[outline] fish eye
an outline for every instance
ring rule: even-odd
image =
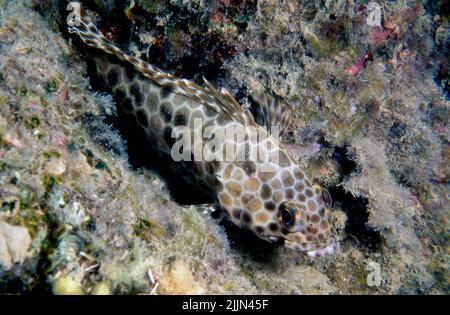
[[[293,226],[296,222],[295,221],[295,209],[284,204],[282,204],[279,209],[278,218],[284,225],[284,226],[288,228]]]

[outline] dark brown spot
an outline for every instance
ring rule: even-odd
[[[308,207],[310,211],[315,211],[317,210],[317,206],[315,202],[313,200],[309,200],[307,204]]]
[[[141,106],[143,102],[144,98],[144,97],[140,90],[140,86],[136,83],[134,83],[131,85],[130,92],[134,97],[135,99],[135,104],[136,102],[137,106]]]
[[[162,128],[162,122],[159,116],[153,115],[152,115],[150,119],[150,123],[152,127],[155,132],[160,132],[160,131]]]
[[[212,108],[208,106],[207,108],[206,106],[205,113],[207,117],[212,117],[216,115],[217,115],[217,111]]]
[[[301,194],[298,196],[299,201],[301,202],[305,202],[306,200],[306,199],[305,195]]]
[[[119,75],[117,70],[115,69],[111,69],[108,74],[108,81],[111,88],[112,88],[116,85],[118,81],[118,77]]]
[[[160,93],[161,98],[164,99],[168,97],[172,92],[170,89],[166,88],[161,88]]]
[[[232,170],[233,170],[234,166],[234,165],[230,163],[231,164],[228,164],[223,172],[223,179],[228,180],[230,178]]]
[[[242,163],[242,167],[249,177],[250,176],[256,171],[256,164],[254,162],[250,161],[245,161]]]
[[[147,127],[148,125],[148,119],[144,111],[140,110],[139,109],[136,113],[136,117],[139,124],[143,127]]]
[[[186,116],[181,113],[177,113],[174,118],[174,122],[175,126],[187,126],[187,121]]]
[[[136,71],[132,66],[128,65],[126,65],[125,67],[126,73],[126,75],[129,81],[133,81],[135,74],[136,76]]]
[[[326,220],[322,220],[320,224],[320,228],[323,230],[327,230],[329,225],[328,226],[328,222]]]
[[[208,162],[206,162],[204,163],[206,172],[212,174],[214,170],[213,169],[212,163]]]
[[[276,204],[275,203],[271,201],[268,201],[264,203],[264,206],[267,210],[274,211],[276,207]]]
[[[294,183],[294,179],[290,173],[289,171],[284,171],[282,175],[282,179],[283,183],[286,187],[289,187],[293,185]]]
[[[264,233],[264,227],[258,226],[255,227],[256,232],[260,234]]]
[[[316,234],[318,231],[317,227],[313,226],[314,225],[310,225],[306,227],[306,231],[309,233]]]
[[[122,102],[120,106],[121,106],[122,110],[125,112],[131,112],[133,111],[133,107],[132,103],[130,99],[126,97],[123,102]]]
[[[170,122],[172,118],[172,116],[171,105],[167,102],[163,102],[160,106],[160,111],[161,115],[166,123]]]
[[[245,222],[248,224],[250,224],[252,220],[251,216],[248,212],[244,212],[242,216],[242,218],[244,221]]]
[[[319,210],[319,216],[323,218],[325,217],[326,213],[325,209],[323,208]]]
[[[276,190],[276,189],[280,189],[282,185],[281,184],[281,183],[279,179],[273,179],[271,182],[271,184],[272,188]]]
[[[241,218],[242,210],[240,209],[237,209],[233,210],[232,216],[237,219],[240,219]]]
[[[304,173],[299,169],[297,167],[294,172],[295,177],[300,180],[303,180],[305,177]]]
[[[312,222],[314,223],[318,223],[320,221],[320,217],[317,215],[313,215],[311,219]]]
[[[166,143],[169,147],[172,147],[175,142],[175,138],[172,137],[172,128],[170,127],[165,127],[163,133],[163,138]]]
[[[157,94],[153,92],[147,96],[147,105],[151,111],[155,110],[157,107],[159,103],[159,99]]]
[[[245,188],[250,191],[255,191],[259,189],[260,183],[257,179],[253,178],[250,178],[246,180],[244,184]]]
[[[241,187],[238,183],[234,182],[230,182],[226,184],[226,187],[231,195],[234,197],[239,197],[241,194]]]
[[[116,103],[116,104],[120,104],[125,100],[126,96],[126,95],[123,90],[117,89],[114,95],[114,99]]]
[[[254,198],[254,196],[250,194],[244,194],[241,198],[241,200],[244,205],[248,203],[248,202]]]
[[[215,172],[219,172],[221,170],[222,164],[220,161],[215,160],[211,161],[211,163],[212,167]]]
[[[222,183],[216,178],[215,180],[215,184],[216,190],[220,191],[223,190],[223,186],[224,187]]]
[[[303,191],[305,187],[303,183],[297,183],[295,186],[295,190],[299,192],[302,192]]]
[[[259,178],[264,182],[268,181],[274,177],[276,173],[277,172],[261,172],[263,171],[259,172]]]
[[[294,191],[291,189],[287,189],[285,192],[286,199],[293,199],[294,197]]]
[[[270,186],[266,184],[263,184],[261,190],[261,198],[263,198],[265,200],[269,199],[272,195],[272,190]]]
[[[274,232],[279,230],[279,225],[275,223],[270,223],[269,225],[269,229]]]
[[[312,190],[308,188],[305,193],[307,197],[311,198],[313,195],[313,191]]]

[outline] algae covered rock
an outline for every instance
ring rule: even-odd
[[[31,238],[29,233],[27,229],[23,227],[19,226],[12,226],[5,222],[0,221],[0,262],[1,268],[8,270],[15,264],[21,264],[29,254],[28,250],[31,244]]]
[[[74,280],[69,277],[61,276],[53,281],[52,286],[53,294],[58,295],[82,295],[83,291],[81,285]]]
[[[175,261],[167,272],[160,281],[159,294],[179,294],[186,295],[190,294],[192,295],[201,294],[205,293],[205,290],[199,282],[195,280],[190,270],[189,266],[184,263],[180,261]]]

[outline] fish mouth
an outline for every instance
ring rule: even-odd
[[[307,256],[310,257],[316,257],[328,255],[329,255],[335,252],[336,245],[334,242],[329,245],[321,249],[311,250],[306,252]]]
[[[332,240],[329,244],[324,247],[320,248],[312,249],[308,249],[302,248],[299,244],[295,242],[287,241],[285,243],[286,246],[296,250],[301,254],[310,257],[318,257],[323,256],[330,255],[334,253],[336,249],[336,244],[334,240]],[[311,245],[316,243],[312,242],[307,244]]]

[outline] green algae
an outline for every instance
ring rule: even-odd
[[[138,221],[133,227],[134,233],[139,237],[143,239],[148,242],[150,242],[151,241],[154,236],[158,239],[162,239],[165,235],[165,230],[160,224],[155,221],[152,220],[138,219]]]

